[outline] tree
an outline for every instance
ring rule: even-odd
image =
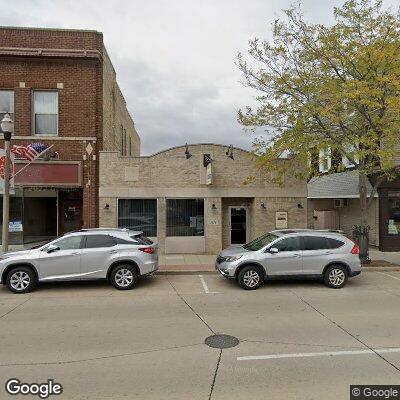
[[[265,127],[267,135],[254,141],[253,150],[258,156],[256,163],[258,168],[272,170],[279,179],[288,174],[304,179],[311,171],[306,168],[299,168],[299,164],[309,165],[310,153],[326,149],[345,155],[359,173],[360,215],[360,230],[365,231],[367,224],[367,211],[380,184],[386,179],[394,179],[399,171],[395,158],[398,147],[400,128],[400,15],[384,9],[380,0],[348,0],[339,8],[334,8],[334,23],[329,26],[304,22],[300,4],[284,11],[284,19],[276,20],[273,26],[273,37],[271,41],[255,39],[249,41],[249,56],[247,61],[239,52],[237,63],[244,75],[245,85],[259,91],[256,108],[248,107],[238,112],[238,121],[253,132],[258,127]],[[363,235],[360,240],[360,257],[368,256],[367,238]],[[373,192],[367,195],[367,177],[374,177]],[[285,163],[277,162],[283,153],[288,153],[292,156]]]

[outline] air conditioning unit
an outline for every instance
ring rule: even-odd
[[[347,199],[334,199],[334,208],[342,208],[347,206]]]

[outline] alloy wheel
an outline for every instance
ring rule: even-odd
[[[116,272],[115,277],[115,282],[121,287],[126,287],[130,285],[133,281],[134,277],[132,273],[129,269],[123,268],[122,268]]]
[[[243,281],[246,286],[250,288],[257,286],[260,280],[260,276],[259,275],[256,271],[252,270],[250,270],[246,272],[243,277]]]
[[[345,275],[344,271],[338,268],[337,268],[330,271],[329,276],[329,280],[331,284],[335,286],[339,286],[342,285],[345,280]]]
[[[30,276],[24,271],[16,271],[11,275],[10,280],[10,284],[13,289],[17,291],[21,291],[26,289],[29,285],[31,280]]]

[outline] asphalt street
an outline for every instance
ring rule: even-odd
[[[349,384],[400,384],[400,272],[365,272],[360,276],[352,279],[343,290],[328,289],[318,282],[302,281],[271,282],[252,292],[242,290],[235,283],[215,274],[195,275],[163,275],[146,278],[132,291],[117,291],[106,283],[69,283],[40,285],[36,291],[25,295],[15,295],[0,286],[0,399],[20,398],[6,394],[4,385],[9,378],[17,378],[23,382],[45,382],[50,377],[63,386],[63,394],[57,398],[74,399],[299,399],[349,399]],[[208,347],[204,342],[207,337],[218,333],[231,335],[239,339],[238,346],[222,350]]]

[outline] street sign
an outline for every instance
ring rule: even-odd
[[[5,151],[4,149],[0,149],[0,194],[4,194],[4,185],[5,165]],[[14,155],[12,152],[10,155],[11,162],[10,167],[10,194],[15,194],[14,181]]]

